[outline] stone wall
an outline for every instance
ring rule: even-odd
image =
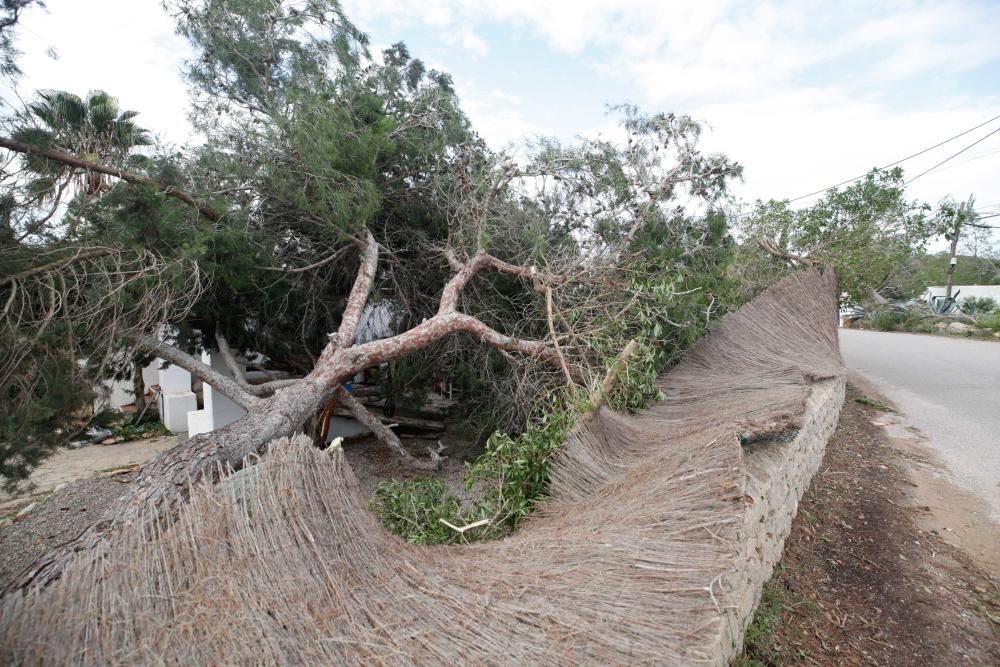
[[[839,378],[814,384],[808,400],[800,429],[792,441],[756,443],[744,448],[743,469],[746,475],[744,500],[746,507],[743,523],[738,532],[736,563],[732,572],[717,583],[716,596],[723,603],[723,619],[718,640],[717,664],[726,665],[741,652],[744,632],[760,599],[763,587],[771,575],[774,567],[781,559],[785,540],[789,533],[800,500],[820,466],[827,443],[835,430],[844,398],[845,379]]]

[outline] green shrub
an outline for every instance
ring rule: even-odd
[[[895,331],[900,329],[906,319],[906,315],[899,312],[888,310],[882,310],[875,314],[871,321],[871,328],[880,331]]]
[[[996,332],[1000,331],[1000,310],[996,310],[989,314],[977,318],[976,323],[977,327],[982,328],[990,329]]]
[[[966,314],[974,316],[984,314],[990,314],[997,310],[998,306],[997,302],[993,299],[988,297],[969,297],[961,302],[961,310]]]
[[[477,481],[487,481],[486,491],[473,513],[473,520],[490,517],[492,529],[488,533],[499,536],[513,530],[530,511],[535,501],[546,496],[548,491],[550,457],[562,443],[575,418],[571,409],[563,408],[559,400],[554,400],[552,405],[535,420],[517,438],[498,432],[490,436],[483,454],[469,467],[467,484],[470,488]]]
[[[440,480],[433,479],[380,481],[369,504],[372,510],[378,516],[387,529],[414,544],[438,544],[456,541],[461,535],[442,523],[441,519],[459,527],[467,522],[461,516],[459,503]]]

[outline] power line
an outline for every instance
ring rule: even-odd
[[[908,185],[917,179],[929,173],[975,146],[996,133],[1000,132],[1000,126],[986,135],[935,165],[929,169],[906,181],[903,185]]]
[[[1000,226],[979,224],[980,220],[992,218],[996,217],[1000,217],[1000,213],[993,213],[986,215],[980,215],[975,211],[972,212],[977,213],[976,217],[973,221],[969,221],[962,223],[965,226],[982,229],[1000,229]]]
[[[1000,149],[983,154],[978,155],[967,160],[965,160],[938,170],[939,171],[944,171],[950,169],[956,168],[965,164],[994,155],[995,154],[1000,153]]]
[[[913,158],[919,156],[946,144],[989,124],[1000,118],[1000,114],[988,120],[936,144],[893,162],[882,167],[878,167],[878,169],[884,169],[895,166]],[[789,203],[801,200],[815,195],[824,193],[829,190],[864,178],[869,172],[860,175],[825,188],[788,200]]]
[[[1000,118],[1000,114],[988,120],[951,137],[934,145],[895,161],[877,169],[884,169],[895,166],[901,163],[940,147],[987,125]],[[799,201],[815,195],[824,193],[830,190],[864,178],[869,172],[862,174],[808,194],[789,199],[788,203]],[[995,130],[978,141],[935,166],[933,169],[953,158],[989,137],[997,131]],[[736,219],[752,215],[754,211],[746,211],[735,214]],[[927,173],[926,172],[910,180],[906,184]],[[993,153],[988,153],[979,157],[984,157]],[[971,158],[970,161],[979,158]]]

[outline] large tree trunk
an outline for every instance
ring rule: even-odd
[[[146,404],[145,395],[146,391],[143,374],[143,366],[140,362],[141,357],[137,356],[133,358],[133,388],[135,412],[132,421],[137,426],[145,415],[146,409]]]

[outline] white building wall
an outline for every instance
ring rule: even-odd
[[[103,390],[94,402],[94,411],[98,412],[105,409],[117,410],[124,406],[136,402],[132,392],[134,388],[131,380],[105,380],[103,384]],[[147,388],[158,383],[158,370],[161,360],[155,359],[142,370],[144,385]]]
[[[171,364],[167,368],[158,370],[158,383],[160,387],[160,392],[159,408],[161,421],[166,428],[175,434],[188,431],[188,412],[197,410],[197,399],[195,394],[192,390],[191,377],[190,373],[176,365]]]
[[[960,302],[970,297],[983,298],[991,298],[1000,303],[1000,285],[957,285],[952,287],[952,295],[959,293],[957,299]],[[923,300],[928,302],[933,298],[946,296],[946,286],[932,286],[927,288],[923,296]]]
[[[221,428],[236,421],[246,414],[245,410],[208,384],[203,382],[203,409],[190,412],[188,416],[187,429],[190,436],[208,432]],[[202,361],[220,373],[231,377],[232,374],[222,359],[221,355],[203,351],[202,356]]]

